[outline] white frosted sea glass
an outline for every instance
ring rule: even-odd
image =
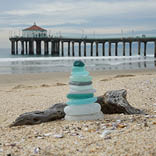
[[[70,89],[80,91],[84,90],[88,90],[93,89],[92,85],[80,86],[73,85],[69,85],[70,87]]]
[[[65,118],[67,120],[72,120],[73,122],[73,120],[77,121],[84,120],[103,120],[104,119],[104,115],[101,111],[99,112],[94,114],[82,115],[76,115],[70,116],[72,115],[66,115]]]
[[[97,103],[93,103],[91,104],[77,105],[66,106],[64,110],[64,111],[66,114],[67,115],[81,115],[94,114],[100,112],[101,108],[101,106]]]
[[[81,90],[80,91],[76,90],[70,89],[69,93],[74,94],[84,94],[91,93],[95,93],[97,91],[95,89]]]

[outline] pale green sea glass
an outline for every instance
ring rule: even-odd
[[[90,85],[82,86],[70,85],[70,89],[80,91],[93,89],[92,85]]]
[[[90,76],[70,76],[70,81],[84,82],[92,81],[92,77]]]
[[[89,74],[89,72],[88,71],[84,71],[82,72],[73,72],[71,73],[73,77],[74,76],[88,76]]]
[[[97,97],[94,97],[86,99],[76,100],[74,99],[73,101],[73,99],[68,101],[67,104],[70,105],[78,105],[89,104],[93,103],[97,101]]]
[[[81,72],[86,71],[85,68],[86,67],[72,67],[72,72]]]

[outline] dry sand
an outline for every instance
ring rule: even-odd
[[[43,110],[51,106],[56,103],[67,102],[66,95],[69,91],[68,81],[69,79],[69,73],[48,73],[36,74],[14,75],[0,75],[0,156],[24,156],[34,156],[38,155],[43,156],[108,156],[156,156],[156,71],[134,71],[124,72],[115,71],[113,72],[102,72],[90,73],[93,77],[93,85],[96,90],[97,88],[96,96],[101,95],[110,90],[125,89],[128,91],[127,99],[132,106],[145,110],[150,115],[125,115],[121,114],[109,115],[105,115],[104,121],[81,121],[77,122],[60,120],[33,126],[25,126],[9,128],[9,126],[21,113],[37,110]]]

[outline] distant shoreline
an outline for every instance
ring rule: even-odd
[[[38,82],[51,81],[55,82],[59,81],[60,82],[67,81],[67,83],[71,72],[48,72],[46,73],[36,73],[18,74],[0,74],[0,85],[11,85],[15,83],[25,83],[34,82],[34,83]],[[139,70],[119,70],[101,71],[91,71],[90,74],[92,76],[97,78],[103,76],[104,78],[109,76],[126,75],[133,75],[137,74],[138,75],[142,75],[146,74],[147,75],[156,74],[156,70],[154,69],[149,70],[141,69]]]

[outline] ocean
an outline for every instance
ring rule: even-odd
[[[128,47],[126,47],[126,56],[122,56],[122,48],[119,44],[118,53],[119,51],[119,56],[114,56],[115,51],[115,50],[112,46],[112,54],[113,56],[108,56],[108,47],[106,47],[106,55],[104,58],[102,55],[102,49],[100,52],[100,46],[99,49],[99,55],[101,55],[97,57],[96,58],[95,53],[93,57],[89,56],[90,54],[90,48],[88,45],[87,50],[87,57],[81,56],[83,57],[67,57],[67,48],[64,49],[66,57],[57,57],[47,56],[45,57],[44,55],[38,56],[16,55],[11,55],[10,49],[1,49],[0,47],[0,74],[13,74],[34,73],[55,72],[70,72],[72,67],[73,62],[76,60],[83,60],[86,65],[87,70],[92,71],[124,70],[130,70],[151,69],[156,69],[156,60],[154,57],[154,48],[151,46],[147,47],[147,55],[145,58],[143,55],[143,50],[141,56],[137,56],[137,47],[133,45],[133,56],[128,56]],[[76,50],[78,54],[78,48],[76,49],[75,47],[75,52]]]

